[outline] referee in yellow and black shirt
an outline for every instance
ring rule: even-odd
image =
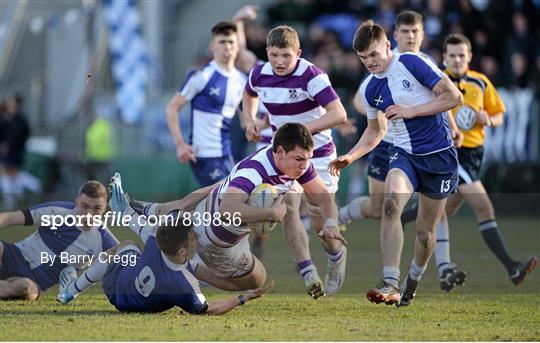
[[[495,88],[487,77],[480,73],[469,70],[469,64],[472,58],[471,44],[468,38],[460,34],[452,34],[446,37],[443,46],[443,56],[446,73],[461,91],[464,97],[464,104],[450,111],[464,137],[462,145],[458,150],[459,167],[458,172],[460,177],[458,191],[449,198],[446,205],[446,214],[451,215],[456,213],[465,200],[473,210],[477,218],[479,229],[486,244],[494,254],[505,267],[512,282],[517,285],[521,284],[524,280],[526,275],[534,269],[537,263],[537,257],[532,257],[524,261],[516,261],[509,254],[498,227],[493,206],[487,193],[479,178],[479,174],[484,152],[485,126],[497,127],[503,123],[504,105]],[[443,216],[441,225],[447,224],[447,218]]]

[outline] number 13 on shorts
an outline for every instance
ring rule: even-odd
[[[451,180],[441,180],[440,191],[442,194],[446,193],[450,190],[451,184]]]

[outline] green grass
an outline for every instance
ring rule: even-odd
[[[302,282],[294,271],[291,256],[278,229],[270,235],[267,252],[263,260],[268,272],[268,278],[277,281],[273,293],[223,316],[193,316],[176,309],[160,314],[121,314],[109,304],[98,286],[68,306],[61,306],[55,302],[56,288],[52,289],[33,303],[13,301],[0,303],[0,340],[50,341],[93,340],[129,341],[133,340],[246,341],[394,341],[398,340],[439,341],[473,340],[478,341],[540,341],[540,270],[535,271],[520,288],[511,284],[503,268],[485,247],[471,217],[451,220],[453,260],[469,273],[466,285],[447,294],[439,291],[433,261],[422,281],[416,301],[407,308],[370,304],[365,297],[365,292],[377,283],[381,268],[377,223],[365,222],[350,227],[346,234],[350,244],[349,248],[347,280],[340,295],[315,301],[303,294]],[[516,258],[522,259],[534,254],[540,256],[540,230],[537,219],[501,219],[499,221],[510,250]],[[412,256],[413,230],[407,227],[402,264],[403,276]],[[30,232],[29,228],[1,230],[0,239],[14,242]],[[325,269],[323,252],[317,240],[311,239],[312,251],[322,277]],[[231,294],[204,288],[209,300],[223,299]],[[116,230],[120,239],[132,238],[131,234],[124,230]]]

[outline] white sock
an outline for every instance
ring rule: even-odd
[[[157,209],[159,205],[158,203],[146,203],[145,201],[143,211],[143,215],[148,216],[146,217],[152,216],[156,216],[157,214]]]
[[[410,266],[409,275],[410,278],[415,281],[419,281],[421,278],[426,269],[427,265],[422,266],[418,266],[415,262],[415,260],[413,259]]]
[[[109,264],[106,262],[101,262],[100,259],[96,259],[94,263],[84,272],[79,277],[76,281],[69,285],[67,291],[74,296],[75,296],[82,292],[86,289],[90,287],[102,279],[106,272],[107,268]]]
[[[448,222],[447,217],[443,216],[439,222],[436,231],[436,243],[434,253],[438,271],[439,277],[441,277],[443,272],[451,262],[450,255],[449,235]]]
[[[395,287],[398,288],[399,279],[400,273],[400,271],[398,267],[389,266],[385,266],[384,268],[383,266],[383,276],[385,281]]]
[[[343,244],[340,244],[336,251],[331,252],[323,245],[324,250],[326,251],[327,257],[330,260],[334,262],[338,261],[342,258],[343,254]]]
[[[297,263],[297,268],[303,279],[306,280],[307,276],[313,272],[317,273],[317,269],[311,260],[312,259],[308,259]]]
[[[354,220],[364,219],[361,208],[363,202],[370,197],[362,196],[355,199],[345,206],[341,208],[340,207],[338,219],[340,224],[348,224]]]

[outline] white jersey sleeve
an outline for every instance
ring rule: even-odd
[[[208,81],[206,74],[199,70],[192,73],[188,76],[186,81],[183,86],[179,89],[179,93],[190,101],[199,93],[203,90],[206,85]]]

